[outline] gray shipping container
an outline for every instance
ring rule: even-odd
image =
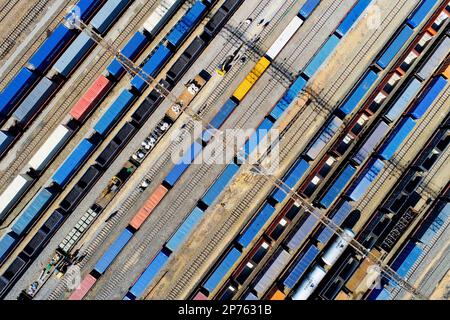
[[[359,165],[364,162],[375,149],[377,145],[381,142],[386,135],[390,127],[383,121],[381,121],[367,139],[365,143],[361,147],[358,151],[353,160]]]
[[[450,37],[447,36],[437,48],[429,58],[425,65],[424,64],[416,75],[423,80],[427,79],[432,76],[432,75],[450,51]]]
[[[13,118],[17,120],[20,124],[25,125],[32,119],[42,106],[50,97],[57,86],[54,82],[49,79],[44,77],[21,104],[18,108],[13,114]]]
[[[276,259],[271,263],[270,267],[266,270],[264,274],[259,280],[254,287],[255,291],[261,296],[267,291],[286,266],[291,258],[290,254],[286,250],[282,250],[278,255]]]

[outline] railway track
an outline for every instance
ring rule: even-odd
[[[1,23],[19,1],[20,0],[9,0],[11,1],[7,1],[0,9],[0,23]]]
[[[46,137],[67,114],[70,109],[83,93],[85,89],[89,86],[94,79],[107,65],[110,61],[111,55],[102,48],[101,54],[95,59],[95,63],[77,80],[76,85],[72,86],[71,90],[58,100],[57,107],[42,121],[42,125],[36,130],[38,130],[27,143],[24,149],[20,150],[19,155],[3,173],[0,179],[0,185],[6,186],[13,176],[17,175],[30,156],[34,153]],[[136,15],[113,42],[114,46],[120,47],[131,33],[143,20],[153,7],[156,0],[146,2],[141,11],[140,9]]]
[[[395,159],[403,159],[406,154],[415,146],[415,142],[420,135],[424,132],[435,117],[448,102],[450,95],[450,88],[447,88],[441,95],[430,111],[426,115],[422,122],[415,128],[413,133],[408,140],[400,149],[395,156]],[[380,190],[383,186],[386,180],[394,175],[398,178],[403,171],[399,170],[394,162],[390,161],[387,164],[381,175],[377,179],[368,192],[356,207],[363,212],[371,202],[373,198]]]
[[[181,294],[189,284],[197,271],[201,268],[220,242],[223,237],[227,234],[232,227],[239,219],[256,196],[267,182],[265,178],[258,178],[255,183],[254,187],[243,197],[238,206],[234,209],[229,218],[223,223],[215,234],[209,239],[205,240],[206,246],[201,249],[199,254],[191,261],[193,261],[176,282],[168,294],[167,299],[179,299]],[[391,20],[395,18],[407,1],[403,0],[396,4],[377,30],[376,34],[367,41],[365,46],[360,49],[355,57],[351,61],[326,93],[326,97],[331,97],[323,100],[329,102],[331,98],[348,78],[356,68],[361,59],[376,43],[381,36]],[[281,149],[280,159],[281,161],[287,156],[282,154],[287,148]],[[309,125],[306,119],[301,126],[302,127]],[[307,120],[310,116],[304,116]],[[296,132],[302,132],[301,129]]]

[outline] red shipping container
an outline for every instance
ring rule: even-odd
[[[194,300],[208,300],[207,296],[203,294],[200,292],[198,292],[193,299]]]
[[[140,228],[140,227],[150,215],[152,212],[164,197],[168,191],[163,185],[159,185],[158,187],[149,198],[141,209],[137,213],[133,218],[130,223],[131,226],[137,230]]]
[[[79,121],[83,121],[86,117],[92,110],[95,106],[106,94],[110,88],[112,83],[105,76],[101,75],[91,86],[83,96],[78,101],[75,105],[70,112],[70,114],[74,119]]]
[[[70,295],[69,300],[82,300],[97,281],[92,275],[88,274],[85,279],[81,282],[80,286]]]

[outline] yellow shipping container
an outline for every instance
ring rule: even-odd
[[[244,98],[268,67],[270,65],[270,61],[266,58],[262,57],[255,66],[252,70],[241,83],[232,95],[239,101],[242,101]]]

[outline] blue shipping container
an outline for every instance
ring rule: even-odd
[[[348,216],[352,209],[352,205],[348,202],[346,201],[342,203],[342,204],[333,214],[331,219],[336,225],[341,226],[341,225]],[[325,244],[330,240],[334,233],[334,228],[330,227],[324,227],[317,237],[315,238],[321,243]]]
[[[126,0],[108,0],[99,11],[92,19],[91,24],[101,35],[104,35],[105,33],[120,16],[122,12],[132,1]]]
[[[240,167],[233,163],[229,164],[203,197],[202,200],[207,206],[211,206],[211,205],[230,182],[238,171]]]
[[[140,32],[136,32],[134,36],[132,37],[121,51],[124,56],[133,61],[137,58],[137,56],[149,45],[150,41],[147,37]],[[121,63],[115,58],[112,63],[108,66],[107,70],[111,76],[112,76],[116,79],[120,79],[124,73],[125,69]]]
[[[109,108],[104,114],[101,119],[97,122],[94,128],[96,131],[104,137],[106,136],[108,132],[118,120],[126,110],[134,101],[136,97],[132,93],[127,90],[123,90],[120,95]]]
[[[390,43],[376,63],[381,69],[385,69],[392,61],[396,55],[400,52],[403,47],[406,44],[413,33],[413,29],[405,24],[401,30]]]
[[[150,58],[144,65],[141,69],[148,75],[154,77],[162,67],[166,63],[168,59],[172,54],[172,53],[168,48],[161,44],[152,54]],[[131,85],[138,90],[141,94],[143,90],[148,86],[146,82],[138,76],[135,76],[131,82]]]
[[[421,227],[418,232],[414,235],[422,244],[431,245],[432,240],[450,217],[450,203],[448,203],[440,210],[438,215],[432,219],[427,218],[424,223],[422,223]]]
[[[270,114],[276,121],[296,98],[300,93],[302,89],[306,86],[307,80],[306,80],[301,76],[299,76],[295,81],[289,88],[280,100],[272,110]]]
[[[339,109],[346,115],[350,114],[357,106],[363,99],[378,78],[378,76],[374,71],[369,71],[362,79],[358,84],[351,94],[347,97],[342,105]]]
[[[372,1],[373,0],[359,0],[351,10],[340,24],[337,29],[336,32],[342,37],[348,32],[359,18],[363,12],[368,6]]]
[[[17,240],[16,240],[14,236],[9,233],[6,233],[0,241],[0,262],[4,261],[3,260],[7,255],[13,248]]]
[[[242,245],[245,248],[252,242],[258,233],[276,210],[269,203],[265,203],[255,216],[250,224],[238,239],[238,243]]]
[[[73,9],[78,14],[83,21],[87,21],[92,15],[92,14],[103,2],[103,0],[80,0]]]
[[[201,1],[197,1],[187,12],[182,18],[175,26],[167,37],[167,39],[173,46],[177,48],[192,29],[193,26],[197,24],[202,15],[206,11],[206,7]]]
[[[191,146],[187,153],[186,152],[183,156],[173,168],[170,172],[166,177],[165,180],[169,185],[173,187],[178,180],[185,171],[196,157],[202,150],[202,145],[196,142],[194,142]]]
[[[31,201],[24,210],[16,221],[12,227],[12,231],[16,233],[16,234],[20,236],[24,234],[32,224],[35,220],[44,210],[54,197],[54,194],[47,189],[42,189]]]
[[[336,47],[338,44],[340,40],[337,36],[333,34],[330,37],[317,53],[307,66],[304,71],[304,75],[305,74],[310,78],[314,75],[324,62],[330,55]]]
[[[380,149],[379,154],[380,157],[385,160],[389,160],[392,157],[403,142],[415,126],[417,122],[411,118],[404,118],[396,127],[389,137]]]
[[[302,7],[299,12],[300,16],[305,19],[309,17],[309,16],[315,9],[319,4],[320,2],[320,0],[307,0],[307,1]]]
[[[95,146],[88,140],[84,138],[77,146],[63,164],[59,168],[57,172],[53,175],[52,180],[57,184],[63,188],[70,180],[73,175],[86,160],[94,149]]]
[[[391,266],[393,270],[397,271],[397,274],[402,277],[406,277],[408,272],[421,255],[423,250],[419,247],[414,242],[410,241],[395,260]]]
[[[296,251],[307,237],[312,231],[318,221],[318,219],[314,216],[310,214],[301,225],[297,231],[293,234],[288,243],[287,246],[291,251]]]
[[[289,289],[293,289],[295,285],[300,279],[316,257],[318,256],[319,250],[316,246],[312,245],[308,249],[296,264],[284,281],[283,285]]]
[[[404,111],[412,100],[416,97],[420,89],[422,83],[418,79],[414,78],[408,85],[401,95],[395,102],[389,110],[385,115],[386,119],[392,122],[396,121]]]
[[[232,248],[232,249],[226,256],[210,276],[206,282],[203,287],[211,293],[218,285],[224,277],[236,262],[239,258],[241,254],[236,248]]]
[[[150,264],[132,287],[129,292],[135,296],[136,298],[140,298],[145,291],[145,290],[157,274],[165,264],[168,260],[168,256],[162,252],[159,252],[158,254]]]
[[[64,49],[73,38],[75,34],[73,30],[69,29],[64,25],[60,24],[54,31],[50,36],[40,47],[30,59],[29,64],[30,68],[37,71],[41,73],[45,73],[49,68],[56,58],[61,54]]]
[[[276,189],[271,195],[273,199],[280,203],[285,199],[287,195],[290,191],[287,187],[292,189],[300,180],[309,168],[310,166],[305,160],[301,159],[300,161],[296,162],[296,164],[291,168],[283,179],[284,185]]]
[[[320,135],[308,149],[306,154],[312,161],[316,158],[323,149],[327,143],[331,140],[338,130],[343,121],[336,116],[334,116],[322,130]]]
[[[442,75],[433,79],[430,83],[425,91],[421,95],[417,102],[416,102],[408,113],[412,118],[417,119],[421,118],[432,104],[437,97],[447,84],[447,80]]]
[[[233,112],[237,105],[233,100],[229,99],[221,108],[217,114],[214,117],[209,124],[209,125],[211,129],[205,130],[202,135],[202,140],[205,142],[209,142],[213,135],[214,134],[213,129],[219,129],[232,112]]]
[[[355,173],[356,169],[351,165],[347,165],[346,167],[339,176],[334,182],[326,193],[319,202],[324,208],[329,208],[339,195]]]
[[[165,247],[174,252],[180,247],[187,237],[194,229],[195,227],[201,219],[203,215],[204,211],[196,207],[195,207],[183,223],[177,230],[167,243]]]
[[[9,82],[9,83],[2,92],[0,96],[0,116],[7,116],[12,110],[15,104],[17,104],[25,95],[28,91],[34,84],[38,78],[38,76],[26,68],[22,68],[15,78]]]
[[[420,25],[420,24],[425,18],[429,13],[431,13],[434,6],[437,2],[437,0],[422,0],[421,2],[416,8],[411,15],[407,21],[408,24],[413,28],[415,28]]]
[[[7,132],[3,131],[0,131],[0,155],[6,150],[7,150],[9,146],[12,142],[14,139],[14,137]]]
[[[125,229],[113,243],[109,247],[97,263],[94,268],[98,273],[103,274],[118,255],[129,241],[133,235],[128,229]]]
[[[56,62],[53,68],[60,74],[65,77],[68,77],[77,66],[82,61],[85,56],[91,49],[95,44],[95,40],[91,39],[89,35],[82,31],[78,36],[71,45],[70,45]]]
[[[384,138],[389,130],[389,126],[383,121],[380,122],[369,136],[363,145],[359,149],[355,156],[354,155],[353,160],[359,165],[363,163],[370,155]]]
[[[384,167],[384,162],[378,159],[371,160],[363,171],[354,182],[351,186],[347,194],[353,201],[358,201],[367,191],[371,184],[375,179]]]
[[[248,159],[249,156],[264,138],[268,133],[268,132],[272,127],[274,123],[269,119],[268,118],[264,118],[264,119],[261,124],[260,124],[256,130],[248,140],[244,146],[243,150],[245,159]]]
[[[49,79],[44,77],[36,86],[25,99],[16,110],[13,114],[13,116],[23,127],[27,125],[32,119],[36,114],[51,97],[55,91],[58,85]]]

